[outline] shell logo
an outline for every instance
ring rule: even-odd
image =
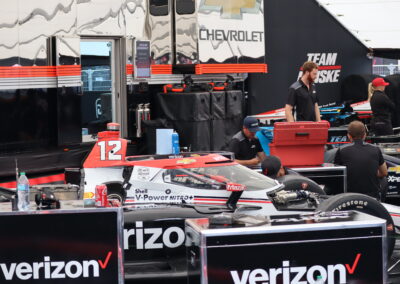
[[[95,195],[93,192],[85,192],[84,195],[83,199],[93,199]]]
[[[194,163],[197,161],[194,159],[187,158],[179,160],[175,163],[185,165]]]

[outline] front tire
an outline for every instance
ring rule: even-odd
[[[386,224],[388,245],[388,258],[391,256],[394,249],[396,239],[395,238],[395,228],[393,220],[389,213],[386,209],[380,202],[373,198],[369,196],[363,194],[355,193],[343,193],[335,196],[331,197],[320,204],[317,209],[319,211],[342,211],[353,210],[369,214],[373,216],[381,218],[386,220]]]

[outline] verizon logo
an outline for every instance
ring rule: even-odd
[[[112,252],[109,251],[104,260],[90,260],[78,261],[74,260],[66,262],[64,261],[52,261],[49,256],[44,256],[44,261],[40,262],[26,263],[28,262],[12,263],[0,263],[0,269],[5,280],[10,281],[17,279],[21,280],[40,279],[65,279],[72,278],[72,279],[81,277],[85,278],[94,277],[99,277],[100,269],[104,270],[107,268]]]
[[[312,61],[319,65],[319,69],[318,76],[314,83],[335,83],[339,81],[340,74],[342,66],[336,64],[338,53],[307,53],[307,61]],[[301,69],[298,76],[298,80],[302,75]]]
[[[277,283],[277,279],[282,279],[278,283],[286,284],[324,283],[330,284],[347,283],[347,274],[354,274],[362,254],[358,253],[355,258],[352,264],[339,264],[327,265],[326,267],[319,265],[314,265],[309,267],[305,266],[291,266],[290,261],[286,260],[282,262],[282,267],[278,268],[271,268],[267,269],[259,268],[252,270],[234,271],[230,271],[231,276],[235,284],[260,283],[268,284]]]

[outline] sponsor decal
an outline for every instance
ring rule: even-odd
[[[187,201],[185,202],[191,201],[195,198],[194,197],[193,195],[176,194],[166,193],[166,195],[159,195],[139,194],[135,194],[134,199],[135,197],[136,202],[168,202],[172,203],[176,202],[180,203],[183,201]]]
[[[245,270],[241,271],[235,270],[230,271],[231,278],[235,284],[256,283],[260,283],[264,281],[263,283],[276,283],[280,279],[281,283],[285,284],[306,283],[326,283],[330,284],[337,283],[347,283],[347,276],[355,273],[362,255],[361,253],[356,253],[353,263],[345,264],[338,263],[324,266],[320,265],[304,266],[292,266],[289,260],[282,261],[282,266],[278,268],[258,268],[251,270]]]
[[[388,179],[388,182],[392,183],[396,182],[394,183],[399,183],[400,181],[400,176],[397,176],[389,175],[387,179]]]
[[[329,142],[348,142],[348,140],[347,136],[331,136]]]
[[[146,181],[148,180],[150,175],[150,171],[149,168],[143,167],[139,167],[137,170],[137,176],[138,180]]]
[[[233,183],[227,183],[226,186],[226,190],[229,191],[244,191],[246,188],[246,186],[241,184]]]
[[[143,222],[137,221],[139,222],[135,222],[135,228],[129,229],[124,229],[124,249],[129,251],[129,245],[132,241],[137,250],[150,249],[174,248],[181,246],[185,240],[185,233],[183,229],[179,227],[175,226],[164,228],[157,227],[153,228],[147,228],[143,226]]]
[[[240,42],[264,42],[264,32],[260,31],[233,30],[211,29],[201,28],[199,31],[199,40],[216,41],[226,41],[233,42],[231,41]]]
[[[398,173],[400,173],[400,166],[396,166],[394,167],[390,167],[389,166],[388,171],[392,171]]]
[[[319,65],[319,69],[318,76],[315,82],[320,84],[327,83],[338,83],[342,67],[341,65],[337,65],[337,61],[338,53],[307,53],[307,61],[312,61]],[[302,70],[300,70],[298,76],[298,80],[302,75]]]
[[[352,200],[343,203],[339,205],[334,209],[331,211],[339,211],[346,210],[347,207],[352,207],[356,206],[358,208],[363,208],[367,206],[368,204],[368,202],[367,201],[357,200]]]
[[[135,194],[147,194],[148,192],[148,190],[146,189],[135,189]]]
[[[229,0],[231,1],[223,0],[201,0],[199,12],[209,13],[207,12],[212,11],[220,12],[221,18],[234,19],[242,19],[242,14],[245,13],[257,14],[257,13],[261,12],[260,7],[260,0]]]
[[[87,199],[93,199],[95,195],[94,192],[85,192],[84,195],[84,197],[82,198]]]
[[[0,270],[5,281],[12,281],[17,279],[22,280],[28,280],[33,279],[37,280],[42,279],[73,279],[82,277],[85,278],[93,277],[97,278],[100,277],[100,271],[107,268],[112,253],[110,250],[102,261],[102,259],[97,260],[95,259],[79,261],[76,260],[64,261],[57,260],[57,261],[52,260],[49,255],[44,257],[43,261],[34,262],[32,263],[22,262],[18,263],[14,262],[9,264],[5,263],[0,263]]]
[[[180,160],[179,161],[178,159],[176,163],[179,164],[187,165],[188,164],[195,163],[196,161],[195,159],[185,158]]]

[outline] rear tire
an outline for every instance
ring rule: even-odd
[[[363,194],[355,193],[344,193],[331,197],[324,201],[318,206],[317,211],[338,211],[353,210],[369,214],[373,216],[381,218],[386,220],[386,224],[388,245],[388,259],[391,256],[394,249],[396,239],[395,238],[395,228],[393,220],[389,213],[386,209],[380,202],[373,198],[369,196]]]
[[[289,174],[291,175],[285,175],[277,178],[277,180],[285,186],[285,190],[293,191],[298,190],[304,190],[323,195],[327,194],[325,192],[317,183],[310,179],[306,177],[299,175],[295,175]]]

